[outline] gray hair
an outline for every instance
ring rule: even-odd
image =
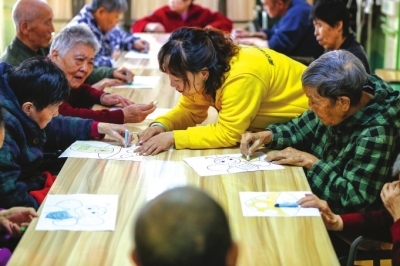
[[[311,63],[302,76],[302,81],[303,87],[315,88],[320,96],[336,101],[341,96],[347,96],[350,100],[350,105],[354,106],[359,103],[362,95],[363,87],[368,79],[368,75],[361,61],[350,52],[343,50],[334,50],[336,51],[327,52]]]
[[[108,12],[112,12],[116,11],[119,12],[123,12],[127,11],[128,7],[126,0],[92,0],[89,6],[90,6],[90,10],[94,12],[95,11],[99,9],[100,7],[104,7],[107,11]]]
[[[94,34],[86,24],[76,24],[78,25],[69,26],[64,28],[57,34],[52,42],[50,49],[50,55],[53,50],[57,50],[61,57],[64,57],[66,53],[72,49],[79,44],[83,44],[89,46],[93,48],[96,54],[99,50],[100,46]]]

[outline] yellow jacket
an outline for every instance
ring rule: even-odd
[[[192,148],[197,149],[227,147],[236,145],[240,140],[243,133],[247,130],[262,130],[272,123],[288,121],[304,112],[308,107],[308,101],[302,89],[301,76],[306,67],[282,54],[266,48],[241,46],[239,54],[231,59],[231,69],[226,75],[226,79],[222,87],[217,90],[215,104],[208,95],[204,95],[200,92],[192,96],[181,96],[178,104],[168,113],[159,117],[154,121],[164,125],[168,131],[173,130],[176,149]],[[209,106],[215,107],[218,111],[218,123],[203,126],[196,126],[207,118]]]

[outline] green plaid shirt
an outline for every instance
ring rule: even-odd
[[[307,111],[299,117],[292,120],[285,124],[272,124],[266,129],[272,131],[273,139],[268,148],[273,149],[282,149],[289,146],[314,155],[319,159],[306,173],[307,179],[314,194],[327,201],[332,210],[337,213],[344,213],[364,211],[381,207],[380,192],[384,184],[393,180],[391,173],[391,168],[399,151],[400,143],[399,133],[400,121],[398,117],[400,110],[400,99],[399,92],[395,91],[377,76],[370,76],[367,86],[373,89],[374,96],[367,106],[336,126],[324,126],[312,111]]]

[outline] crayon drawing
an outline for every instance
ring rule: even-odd
[[[88,158],[100,159],[115,160],[143,161],[143,157],[134,151],[138,147],[133,144],[126,148],[117,143],[112,143],[97,141],[76,141],[59,156],[62,157]]]
[[[300,206],[292,207],[276,207],[275,203],[276,204],[288,204],[286,203],[294,204],[307,193],[313,193],[309,191],[289,191],[285,192],[239,192],[240,199],[242,208],[243,216],[272,216],[276,217],[295,216],[321,216],[317,208],[301,208]]]
[[[115,231],[115,225],[118,202],[118,195],[98,195],[82,194],[60,195],[54,195],[48,194],[43,209],[40,215],[36,230],[58,230],[81,231]]]
[[[252,156],[250,161],[247,161],[245,157],[241,154],[211,155],[213,156],[196,157],[186,158],[182,159],[187,163],[201,176],[207,176],[228,174],[246,172],[268,170],[279,170],[285,168],[282,166],[273,164],[265,161],[266,154],[261,152],[257,152]]]

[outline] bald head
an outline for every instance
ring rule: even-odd
[[[137,219],[134,230],[135,234],[135,246],[134,259],[136,255],[136,263],[143,266],[163,265],[167,266],[192,265],[207,265],[214,266],[234,265],[236,261],[237,250],[232,241],[227,219],[223,210],[218,203],[205,193],[198,189],[190,187],[178,187],[165,192],[146,204],[140,213]]]
[[[44,48],[47,47],[51,39],[51,33],[54,32],[54,27],[52,22],[53,14],[51,7],[43,0],[20,0],[15,3],[12,11],[12,15],[17,34],[17,38],[33,50],[36,51],[40,48]]]

